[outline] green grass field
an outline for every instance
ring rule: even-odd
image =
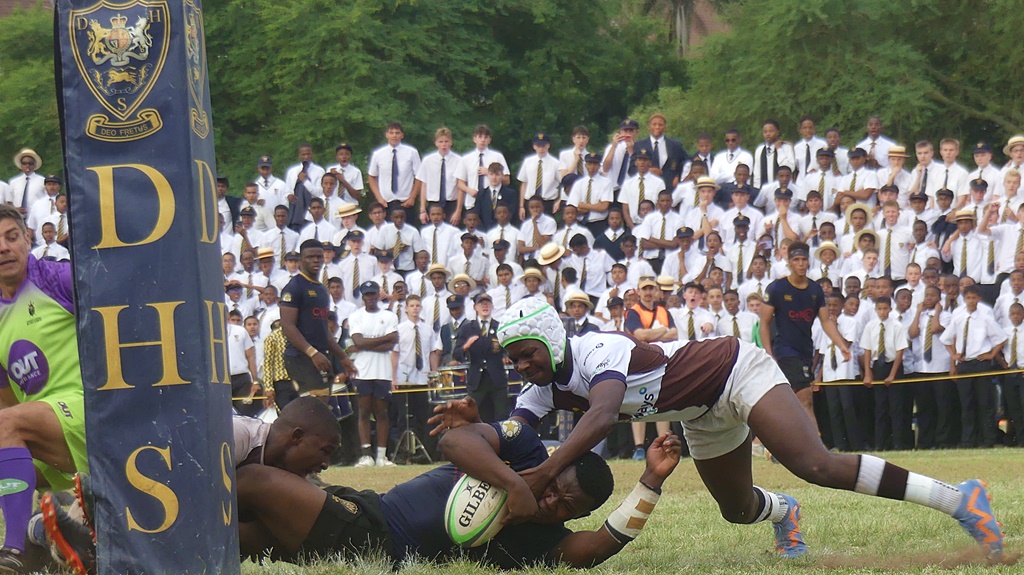
[[[738,575],[767,573],[778,574],[823,572],[836,573],[933,573],[939,571],[962,573],[1020,573],[1019,565],[986,566],[974,543],[952,518],[915,505],[820,488],[802,482],[780,466],[761,460],[754,461],[755,483],[769,489],[783,491],[796,497],[803,505],[802,529],[809,548],[808,556],[791,562],[777,558],[772,554],[773,540],[771,524],[733,525],[721,519],[716,505],[698,478],[691,461],[685,459],[664,487],[664,494],[642,535],[617,555],[591,572],[642,575],[689,573]],[[918,472],[955,483],[978,476],[988,483],[997,517],[1002,521],[1008,555],[1016,558],[1024,540],[1024,451],[1015,449],[963,451],[897,452],[884,454],[890,461]],[[382,491],[427,469],[421,465],[379,469],[332,468],[321,475],[324,481]],[[242,573],[317,575],[333,573],[390,573],[390,568],[382,562],[368,561],[356,564],[325,563],[301,567],[280,563],[261,567],[247,562]],[[617,487],[609,502],[590,517],[568,524],[573,529],[596,529],[632,488],[643,469],[640,462],[612,461]],[[423,562],[406,565],[404,574],[498,573],[467,562],[439,566]],[[535,572],[551,573],[546,569],[531,569]]]

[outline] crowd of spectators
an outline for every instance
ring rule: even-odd
[[[323,243],[325,258],[319,279],[330,293],[331,326],[341,346],[354,355],[377,353],[373,377],[396,389],[428,389],[448,367],[489,416],[500,417],[510,409],[509,378],[516,379],[494,335],[501,313],[514,302],[531,296],[549,302],[561,312],[570,334],[601,330],[626,331],[647,342],[730,336],[758,343],[761,304],[771,283],[789,275],[787,251],[796,241],[810,246],[809,278],[823,287],[826,305],[853,353],[847,359],[816,324],[813,369],[815,414],[825,443],[841,450],[982,447],[1015,443],[1024,418],[1021,375],[1014,372],[1024,357],[1024,196],[1019,194],[1024,136],[1012,136],[1001,149],[1009,161],[998,167],[990,142],[970,142],[973,166],[961,165],[961,142],[951,138],[902,145],[886,137],[879,118],[869,118],[864,139],[847,148],[834,127],[819,138],[813,118],[801,119],[793,142],[784,140],[779,123],[766,119],[754,150],[745,150],[739,130],[727,130],[717,151],[715,136],[700,134],[691,153],[667,134],[665,117],[653,114],[642,137],[640,123],[627,117],[605,146],[593,146],[587,127],[572,129],[571,145],[555,153],[549,133],[534,134],[533,154],[519,160],[515,174],[483,124],[473,131],[474,148],[461,155],[452,150],[453,135],[446,127],[436,130],[433,151],[424,155],[406,143],[400,123],[387,124],[384,145],[370,153],[365,168],[354,163],[354,148],[344,142],[335,148],[334,162],[322,168],[308,144],[298,146],[298,160],[278,177],[272,157],[258,157],[255,176],[233,196],[227,178],[217,178],[225,302],[235,338],[230,369],[243,396],[265,393],[282,405],[292,398],[281,361],[278,295],[299,271],[299,245],[310,239]],[[34,235],[36,258],[67,259],[70,228],[60,177],[38,173],[43,159],[26,148],[13,159],[22,173],[0,184],[0,197],[21,209]],[[427,393],[372,404],[379,450],[408,423],[426,439]],[[642,453],[646,430],[639,424],[608,446],[608,455]],[[384,334],[362,309],[371,299],[375,310],[396,316],[395,336]],[[355,344],[368,338],[388,341],[387,352]],[[388,465],[384,453],[359,459],[361,465]],[[1010,374],[963,377],[996,369]],[[389,429],[387,411],[402,410]],[[912,377],[924,380],[910,385],[891,382]],[[235,408],[255,413],[248,400]]]

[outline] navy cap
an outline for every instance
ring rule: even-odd
[[[384,250],[376,252],[376,257],[378,261],[393,261],[394,257],[390,250]]]
[[[551,143],[549,135],[543,132],[539,132],[534,135],[532,142],[535,145],[550,145]]]
[[[251,206],[246,206],[239,211],[239,215],[245,217],[243,216],[255,217],[256,215],[255,209]]]
[[[467,233],[464,233],[460,236],[460,240],[463,241],[469,240],[475,242],[479,239],[478,238],[475,234],[469,232],[465,232]]]
[[[595,153],[589,153],[584,156],[584,163],[602,163],[602,155]]]
[[[238,280],[229,281],[225,287],[225,291],[242,290],[243,288],[242,284]]]
[[[917,192],[909,195],[909,201],[923,201],[927,202],[929,198],[927,194],[922,191]]]
[[[464,308],[465,304],[463,298],[460,296],[452,294],[446,298],[446,304],[448,309],[453,309]]]
[[[737,193],[743,194],[750,195],[750,189],[745,186],[736,186],[729,190],[730,194]]]
[[[53,183],[62,184],[61,178],[54,174],[49,174],[44,179],[44,183]]]
[[[849,151],[848,156],[849,159],[856,158],[862,158],[867,156],[867,152],[859,147]]]
[[[620,297],[614,296],[607,299],[606,307],[624,306],[624,300]]]
[[[343,149],[350,151],[348,152],[353,152],[353,149],[351,145],[347,143],[343,142],[336,147],[336,152],[337,152]]]
[[[734,227],[749,227],[750,223],[750,218],[741,214],[734,218],[733,223]]]
[[[286,261],[301,261],[300,253],[294,251],[290,251],[285,254],[283,258]]]
[[[620,122],[619,129],[628,129],[639,130],[639,123],[637,120],[630,118],[626,118]]]
[[[344,237],[345,241],[362,241],[366,238],[363,232],[359,230],[353,230],[348,232],[348,234]]]
[[[983,152],[992,153],[994,148],[988,143],[983,141],[977,143],[973,149],[973,153],[985,153]]]
[[[774,197],[777,199],[793,199],[793,193],[791,189],[787,188],[779,188],[774,193]]]
[[[569,173],[562,178],[560,182],[560,187],[565,190],[570,190],[573,185],[579,177],[576,173]]]
[[[588,245],[588,241],[586,237],[581,233],[577,233],[570,238],[569,243],[569,247],[575,247],[584,246]]]
[[[635,150],[634,155],[634,159],[643,159],[652,160],[652,154],[650,150],[646,146],[642,146],[637,150]]]
[[[492,243],[492,248],[495,250],[506,250],[510,249],[510,243],[506,240],[498,240]]]
[[[834,151],[829,148],[825,147],[826,148],[819,148],[816,153],[816,156],[820,156],[835,157]]]
[[[475,296],[473,300],[475,304],[485,300],[489,302],[493,301],[491,297],[485,291]]]
[[[258,167],[272,167],[272,157],[268,155],[258,157]]]
[[[988,186],[988,182],[980,177],[970,181],[970,188],[980,190],[987,190]]]
[[[676,238],[683,239],[688,238],[692,238],[694,235],[694,231],[690,228],[685,226],[678,229],[676,233]]]
[[[360,295],[367,293],[375,293],[380,291],[380,285],[373,281],[367,281],[360,284],[359,289]]]
[[[336,245],[335,247],[334,244],[329,241],[326,241],[322,243],[323,249],[328,250],[328,249],[332,250],[337,251]]]
[[[880,187],[879,190],[880,192],[884,191],[886,192],[890,192],[898,194],[900,189],[894,184],[887,184]]]
[[[939,189],[936,193],[937,196],[947,196],[951,198],[954,197],[954,192],[951,190],[947,188],[941,188],[943,189]]]

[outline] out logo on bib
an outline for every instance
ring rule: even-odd
[[[33,343],[27,340],[18,340],[10,348],[7,371],[12,381],[20,387],[26,395],[32,395],[40,392],[48,380],[49,372],[48,363],[42,351]]]

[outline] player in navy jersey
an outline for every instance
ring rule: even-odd
[[[458,421],[447,418],[451,427],[440,442],[441,450],[453,462],[433,469],[382,494],[343,487],[320,488],[288,470],[255,463],[241,465],[237,468],[240,546],[243,554],[299,563],[340,554],[344,559],[386,557],[397,564],[409,556],[441,561],[465,557],[505,569],[522,568],[538,564],[590,567],[605,561],[639,535],[659,499],[662,485],[680,462],[681,440],[667,433],[656,439],[648,450],[645,470],[633,491],[598,530],[573,532],[565,527],[564,522],[587,515],[607,501],[615,484],[610,470],[601,457],[589,452],[573,461],[536,499],[519,472],[541,464],[549,455],[533,428],[511,420],[488,424],[479,422],[478,411],[464,407]],[[461,550],[447,536],[444,526],[447,497],[463,473],[506,490],[510,512],[502,530],[484,546]],[[86,558],[94,569],[95,541],[84,525],[59,508],[52,538],[65,557]],[[76,493],[83,500],[92,500],[89,493]]]
[[[272,558],[295,562],[338,553],[347,558],[381,553],[397,562],[412,556],[441,561],[466,556],[505,569],[525,567],[537,563],[591,567],[616,553],[638,534],[655,503],[662,484],[679,462],[681,442],[673,435],[659,437],[648,452],[647,465],[641,478],[644,506],[633,495],[596,531],[571,532],[563,523],[586,515],[601,506],[613,490],[611,471],[600,457],[590,452],[578,458],[551,482],[537,500],[518,472],[538,465],[548,458],[545,446],[531,427],[509,420],[491,424],[471,423],[446,432],[439,446],[452,463],[435,468],[382,494],[343,487],[318,488],[303,479],[278,469],[255,464],[238,470],[240,541],[243,554],[260,553],[273,546]],[[462,551],[448,538],[443,524],[447,497],[463,472],[509,491],[510,522],[485,546]],[[636,506],[646,510],[642,518],[637,515]]]
[[[283,289],[280,301],[282,330],[288,341],[284,354],[285,365],[289,375],[298,385],[300,394],[312,393],[324,396],[327,386],[322,373],[333,375],[332,357],[337,358],[350,377],[356,374],[355,366],[328,331],[328,313],[331,297],[318,279],[324,262],[323,243],[308,239],[300,247],[300,273],[296,274]]]
[[[788,259],[790,274],[771,283],[766,290],[766,300],[760,309],[760,336],[766,352],[773,356],[789,382],[812,422],[816,425],[813,409],[813,394],[811,383],[814,377],[813,368],[814,347],[811,335],[811,328],[815,319],[819,319],[824,330],[842,353],[845,360],[850,360],[849,346],[838,330],[836,323],[830,316],[825,307],[825,295],[819,284],[807,278],[810,249],[804,242],[795,242],[789,246]],[[771,336],[771,327],[773,318],[778,334],[773,342]]]
[[[753,486],[750,431],[754,432],[784,466],[802,479],[822,486],[917,503],[952,515],[993,560],[1002,556],[1002,535],[988,502],[986,489],[979,480],[969,480],[955,486],[899,468],[875,456],[831,453],[824,446],[777,364],[765,351],[731,336],[698,341],[643,343],[623,333],[592,333],[567,338],[564,327],[552,305],[530,298],[516,303],[504,313],[497,335],[517,370],[530,385],[524,389],[510,418],[532,425],[557,408],[585,411],[562,446],[537,467],[521,473],[536,496],[577,457],[597,445],[621,419],[640,421],[682,421],[686,440],[700,476],[719,505],[723,517],[734,524],[772,520],[777,553],[794,558],[807,552],[799,526],[800,506],[794,498]],[[441,408],[440,421],[459,416],[461,403]]]

